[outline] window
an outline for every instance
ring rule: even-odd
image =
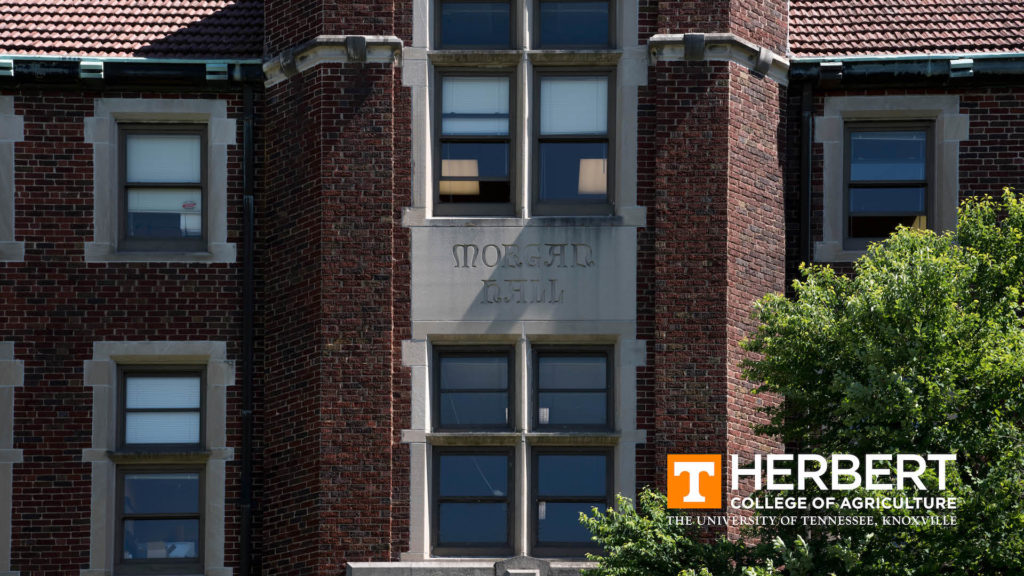
[[[586,552],[594,552],[596,548],[589,532],[579,521],[580,512],[590,513],[592,508],[604,509],[611,505],[611,450],[563,449],[534,448],[532,461],[531,512],[531,537],[534,554],[544,556],[581,556]]]
[[[121,208],[121,235],[119,246],[120,250],[161,251],[200,251],[205,249],[205,220],[203,216],[206,181],[206,137],[205,126],[120,125]]]
[[[438,46],[442,49],[509,49],[512,43],[512,22],[510,0],[440,0],[440,16],[437,20],[438,26]]]
[[[533,211],[539,215],[574,213],[600,214],[610,213],[609,196],[609,130],[611,114],[608,95],[609,75],[594,75],[590,71],[571,76],[560,71],[556,73],[544,71],[538,73],[539,80],[537,100],[540,111],[538,121],[536,152],[536,205]]]
[[[578,512],[611,506],[614,433],[611,400],[611,346],[537,346],[532,353],[531,380],[516,377],[514,348],[435,347],[433,356],[433,430],[441,435],[433,437],[431,500],[432,555],[437,556],[506,556],[519,553],[514,542],[525,541],[528,555],[580,557],[595,549],[587,531],[578,523]],[[513,408],[516,399],[530,398],[530,418],[522,417]],[[528,518],[527,525],[516,528],[517,510]],[[606,433],[605,444],[594,445],[594,434]],[[588,434],[587,446],[580,446],[579,434]],[[516,487],[518,477],[528,479],[528,486]],[[523,442],[523,452],[515,448]]]
[[[485,215],[511,215],[514,211],[511,195],[511,152],[512,148],[510,114],[512,97],[510,77],[506,75],[470,75],[447,73],[440,76],[439,163],[437,190],[437,213],[451,215],[470,214]]]
[[[177,463],[181,453],[197,453],[204,448],[202,420],[204,384],[203,370],[197,369],[146,370],[123,368],[120,376],[118,432],[120,452],[130,456],[117,467],[117,503],[116,538],[117,572],[122,574],[200,571],[203,551],[202,524],[204,466],[200,464],[185,465]]]
[[[932,203],[929,181],[931,172],[931,124],[893,124],[851,123],[846,125],[846,209],[844,247],[848,249],[864,249],[869,241],[881,240],[889,236],[898,225],[922,229],[928,228],[928,208]]]
[[[436,506],[433,523],[434,553],[440,555],[485,556],[492,555],[511,555],[513,533],[511,489],[513,485],[514,456],[511,449],[459,448],[435,448],[434,457],[435,477],[434,481]]]
[[[534,388],[536,412],[534,419],[536,429],[610,429],[612,421],[612,405],[609,399],[611,374],[608,359],[609,353],[608,349],[577,349],[541,348],[534,351],[534,371],[536,382]]]
[[[612,0],[528,0],[524,30],[529,26],[529,41],[508,30],[516,25],[511,2],[436,0],[434,47],[441,49],[429,55],[434,64],[432,166],[434,216],[597,216],[613,214],[615,163],[615,100],[618,90],[615,68],[619,55],[616,51]]]
[[[510,416],[512,371],[513,367],[511,348],[488,351],[465,349],[449,349],[437,352],[435,364],[437,388],[435,395],[435,430],[470,430],[474,429],[511,430],[512,420]]]
[[[538,0],[539,26],[538,47],[544,49],[598,49],[611,47],[613,21],[610,17],[610,2],[606,0]]]
[[[814,260],[820,262],[850,262],[861,256],[868,243],[886,238],[898,224],[941,231],[955,229],[959,194],[958,172],[960,143],[969,137],[969,116],[962,114],[959,97],[954,95],[903,94],[902,95],[838,96],[824,98],[824,114],[814,118],[814,139],[821,147],[821,219],[813,223],[819,238],[814,245]]]

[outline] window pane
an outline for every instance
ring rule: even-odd
[[[160,189],[132,188],[127,190],[128,218],[128,228],[127,233],[130,238],[177,238],[200,237],[202,233],[202,195],[200,189]]]
[[[849,191],[850,203],[849,209],[851,213],[918,212],[923,213],[925,209],[925,188],[921,187],[913,188],[857,188],[851,187]]]
[[[887,238],[899,225],[922,230],[927,229],[927,221],[924,215],[911,215],[907,216],[854,216],[849,218],[848,227],[848,233],[850,238]]]
[[[508,48],[510,44],[510,10],[508,2],[441,2],[441,34],[440,45],[444,48],[472,47],[479,48]]]
[[[199,558],[199,519],[163,519],[161,520],[124,520],[124,559],[191,558]]]
[[[440,497],[466,497],[470,496],[491,497],[506,497],[508,493],[508,457],[503,454],[443,454],[438,459],[440,486]]]
[[[925,180],[926,144],[927,137],[925,131],[895,131],[879,132],[853,132],[850,136],[850,181],[873,180]]]
[[[541,112],[541,135],[603,135],[607,133],[608,99],[608,77],[573,77],[559,78],[545,77],[541,79],[541,92],[540,96]]]
[[[201,140],[199,134],[127,134],[126,139],[126,179],[129,183],[152,182],[175,183],[201,183]]]
[[[607,403],[607,396],[606,392],[594,393],[559,393],[543,392],[538,395],[538,424],[543,425],[568,425],[595,426],[608,424]]]
[[[607,456],[603,454],[540,454],[538,458],[538,496],[543,497],[579,497],[594,496],[602,498],[606,497]]]
[[[174,474],[166,473],[164,474],[124,474],[124,494],[123,511],[125,515],[158,513],[167,514],[199,514],[199,473],[180,473]]]
[[[501,136],[508,135],[509,125],[509,79],[505,77],[444,77],[442,89],[443,98],[442,107],[442,135],[490,135]]]
[[[507,412],[508,398],[507,391],[497,393],[442,393],[440,400],[440,427],[449,427],[505,426],[508,422]]]
[[[466,503],[442,502],[439,506],[439,525],[438,544],[461,544],[480,545],[484,544],[505,545],[508,540],[508,504],[504,502],[496,503]]]
[[[605,201],[607,191],[607,143],[569,142],[541,142],[540,147],[540,200],[545,201],[583,200]]]
[[[607,359],[602,356],[552,356],[544,355],[538,358],[539,382],[540,389],[605,389],[607,385]]]
[[[198,412],[130,412],[125,414],[125,444],[199,444],[200,416]]]
[[[200,378],[196,376],[182,375],[180,376],[126,376],[125,381],[126,407],[130,409],[149,408],[200,408]]]
[[[538,506],[537,526],[539,543],[592,543],[590,532],[579,522],[579,514],[583,512],[590,516],[591,509],[595,507],[603,511],[607,508],[607,503],[603,501],[585,502],[551,502],[539,501]]]
[[[444,356],[440,357],[441,369],[441,390],[481,389],[508,390],[508,356],[500,356],[478,356],[470,357]]]
[[[540,6],[540,40],[542,46],[607,47],[609,43],[609,7],[607,2],[541,1]]]

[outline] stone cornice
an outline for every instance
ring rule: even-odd
[[[321,35],[307,42],[283,52],[264,64],[265,86],[270,87],[292,76],[324,63],[378,63],[399,66],[403,47],[402,40],[395,36],[369,35]]]
[[[788,82],[789,60],[755,44],[730,33],[688,33],[686,34],[660,34],[652,36],[648,41],[648,48],[652,63],[661,62],[694,61],[727,61],[734,62],[747,68],[756,74],[767,77],[785,86]]]

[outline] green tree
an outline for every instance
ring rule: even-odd
[[[1024,574],[1024,285],[1024,202],[1008,189],[1000,201],[989,198],[967,200],[961,208],[957,230],[944,234],[901,228],[887,241],[872,245],[847,277],[826,266],[803,266],[791,299],[777,293],[759,300],[754,315],[761,325],[743,345],[757,357],[743,365],[746,377],[784,401],[767,409],[772,422],[761,431],[818,454],[954,453],[958,460],[948,471],[945,495],[959,498],[956,526],[945,525],[759,529],[756,534],[765,544],[756,550],[738,550],[733,542],[702,545],[682,529],[667,522],[664,502],[645,492],[636,511],[623,502],[619,510],[584,520],[606,552],[592,576],[638,575],[671,576],[683,570],[707,568],[715,576],[736,574],[737,566],[759,564],[768,557],[790,574],[878,576],[942,574],[1007,576]],[[925,475],[926,491],[892,491],[888,495],[937,495],[937,477]],[[874,510],[869,514],[923,515],[921,511],[901,512]]]

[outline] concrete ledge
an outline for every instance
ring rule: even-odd
[[[402,39],[392,35],[321,35],[312,40],[284,52],[264,64],[265,86],[270,87],[286,80],[291,77],[324,63],[376,63],[400,66],[403,44]]]
[[[730,61],[744,66],[756,74],[769,78],[782,85],[788,85],[789,60],[782,56],[775,54],[766,48],[754,44],[731,33],[689,33],[685,34],[658,34],[651,37],[648,42],[651,63],[664,62],[693,61]]]

